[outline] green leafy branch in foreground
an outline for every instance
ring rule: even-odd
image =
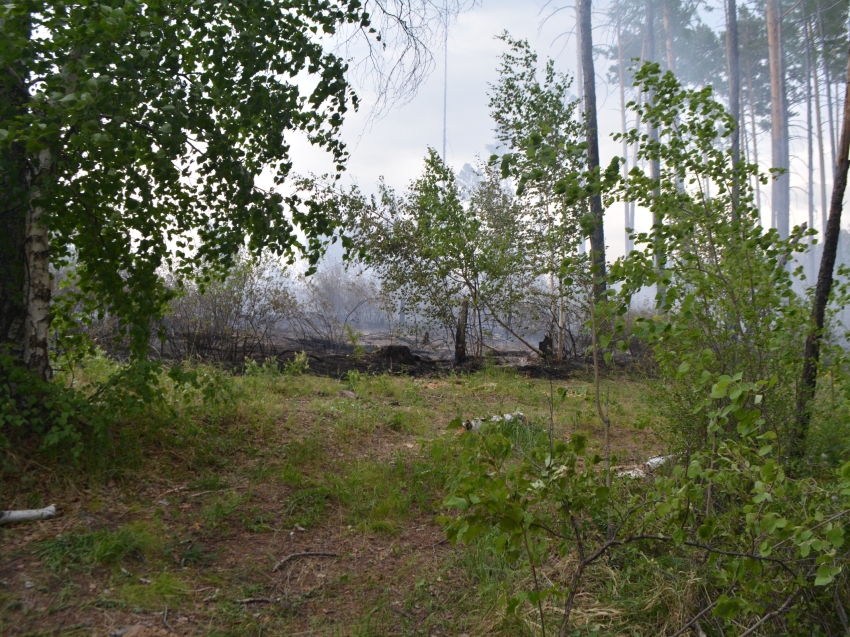
[[[448,536],[453,542],[470,542],[486,531],[497,530],[496,547],[514,562],[526,561],[531,574],[532,589],[515,592],[507,601],[508,614],[516,613],[525,602],[537,608],[541,634],[546,635],[548,626],[560,624],[560,635],[569,634],[571,616],[589,568],[598,561],[632,562],[649,559],[642,551],[683,556],[700,574],[707,593],[701,608],[691,609],[695,619],[709,614],[727,629],[750,635],[768,620],[791,631],[811,621],[811,607],[818,608],[823,624],[837,623],[839,594],[846,595],[847,582],[841,577],[849,565],[844,539],[850,531],[850,462],[821,484],[809,479],[788,479],[776,457],[773,431],[764,431],[760,411],[746,406],[767,383],[720,378],[713,385],[715,409],[706,415],[717,425],[733,423],[741,439],[721,441],[715,453],[698,452],[652,482],[618,478],[609,491],[599,465],[603,458],[588,453],[585,439],[577,434],[567,441],[546,440],[529,450],[518,449],[506,435],[492,428],[463,436],[463,466],[471,467],[444,503],[461,513],[447,522]],[[627,552],[630,545],[644,548]],[[610,533],[608,519],[615,521]]]

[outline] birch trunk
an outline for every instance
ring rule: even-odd
[[[23,360],[26,366],[43,380],[49,380],[51,376],[49,356],[50,305],[51,299],[51,280],[49,268],[49,239],[44,217],[44,209],[39,201],[41,190],[36,184],[31,193],[31,200],[27,210],[26,221],[25,259],[26,263],[25,299],[27,311],[24,332]],[[39,153],[39,163],[38,174],[35,179],[49,171],[51,162],[50,150],[44,150]]]

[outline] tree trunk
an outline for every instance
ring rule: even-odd
[[[751,62],[747,63],[747,73],[749,106],[751,130],[751,134],[753,146],[753,164],[759,165],[757,145],[757,132],[755,116],[755,107],[752,83],[752,73]],[[761,223],[761,212],[762,208],[760,194],[760,183],[757,177],[755,181],[756,199],[756,204],[759,211],[759,223]]]
[[[468,318],[469,297],[465,297],[462,302],[459,314],[456,332],[455,345],[455,364],[459,365],[465,362],[467,358],[466,341],[466,337]]]
[[[591,0],[578,0],[579,20],[579,29],[581,44],[581,64],[584,77],[584,109],[586,132],[588,147],[588,166],[589,170],[598,172],[600,164],[599,153],[595,74],[592,46]],[[590,211],[594,221],[594,227],[590,239],[592,251],[594,298],[597,302],[602,300],[606,287],[606,274],[604,224],[601,195],[597,194],[590,198]]]
[[[616,5],[618,66],[619,92],[621,111],[621,126],[624,137],[622,142],[623,164],[623,178],[626,179],[628,175],[628,146],[625,136],[627,132],[626,104],[625,99],[625,74],[624,61],[621,37],[621,16],[619,0],[616,0]],[[633,249],[631,234],[633,228],[633,221],[631,217],[631,203],[627,201],[624,204],[624,253],[627,257]]]
[[[824,73],[824,79],[826,87],[826,92],[828,115],[828,120],[830,140],[831,156],[833,163],[833,175],[837,169],[836,154],[836,137],[835,126],[833,120],[833,104],[826,41],[822,10],[819,0],[817,6],[819,34],[821,39],[821,57],[823,61]]]
[[[739,53],[736,0],[727,0],[727,22],[726,41],[730,96],[729,102],[730,112],[736,123],[736,128],[731,137],[732,155],[733,166],[740,162],[740,126],[741,122]],[[732,211],[733,217],[738,216],[736,211],[738,204],[739,186],[736,175],[732,196]]]
[[[788,115],[784,55],[782,35],[782,13],[781,0],[767,0],[769,64],[771,83],[771,110],[772,166],[784,170],[782,174],[772,180],[771,201],[774,227],[778,230],[780,238],[784,239],[788,237],[790,232],[790,162],[788,140]]]
[[[817,282],[812,313],[812,324],[806,342],[797,406],[797,415],[796,424],[789,450],[792,458],[799,460],[804,456],[806,442],[812,410],[812,404],[817,390],[817,372],[826,308],[833,282],[833,275],[840,232],[841,215],[849,168],[848,155],[850,148],[850,51],[848,51],[847,78],[844,106],[842,130],[828,222],[824,242],[823,252]]]
[[[781,37],[781,11],[778,0],[766,0],[766,16],[768,31],[769,62],[771,83],[771,117],[772,161],[773,167],[781,169],[785,172],[772,180],[772,203],[774,227],[779,231],[780,238],[785,239],[789,236],[790,224],[790,189],[789,158],[787,142],[788,129],[785,96],[785,87]]]
[[[42,150],[39,154],[38,174],[34,176],[30,203],[27,210],[26,223],[25,257],[27,270],[25,296],[27,309],[24,336],[23,360],[28,369],[36,373],[41,380],[49,380],[51,376],[49,356],[49,342],[51,287],[48,232],[44,220],[44,209],[38,200],[42,192],[35,181],[50,170],[51,155],[49,150]]]
[[[646,9],[645,41],[646,47],[646,59],[651,62],[655,61],[654,11],[653,0],[647,0]],[[660,274],[665,268],[666,260],[660,238],[656,234],[654,259],[656,271]],[[654,191],[656,197],[660,194],[660,164],[658,158],[651,158],[650,163],[650,177],[655,182]],[[659,283],[657,292],[658,298],[658,311],[662,313],[665,300],[665,290],[663,285]],[[663,223],[663,214],[653,205],[653,225],[657,227]],[[658,143],[658,128],[650,124],[648,133],[651,142]],[[648,96],[650,102],[654,102],[654,96],[651,92]]]
[[[821,204],[821,227],[822,239],[825,234],[827,225],[827,216],[828,212],[827,207],[825,154],[823,123],[819,79],[817,69],[817,64],[814,64],[812,70],[812,78],[814,86],[815,106],[815,112],[817,127],[818,151],[819,156],[820,178]],[[807,24],[807,37],[811,37],[811,31]]]
[[[663,16],[666,45],[666,52],[667,66],[668,70],[675,74],[676,70],[674,44],[673,38],[672,21],[671,0],[665,0],[663,6]]]
[[[805,32],[806,66],[806,119],[807,141],[807,195],[808,225],[809,229],[814,229],[814,160],[813,137],[814,132],[813,125],[812,102],[812,72],[813,68],[812,59],[811,44],[808,21],[805,9],[805,4],[801,3],[802,20]],[[814,237],[809,240],[809,260],[810,270],[807,276],[814,276],[814,252],[812,248]]]

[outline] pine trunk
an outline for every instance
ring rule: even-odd
[[[627,129],[625,90],[625,69],[622,45],[621,16],[619,0],[616,0],[617,39],[619,92],[621,111],[621,122],[622,132],[624,136],[622,144],[623,164],[623,178],[626,179],[629,171],[628,163],[628,146],[625,136]],[[631,237],[633,228],[633,221],[631,217],[631,202],[625,201],[624,206],[624,253],[627,257],[633,249],[633,245]]]
[[[816,394],[817,384],[817,370],[825,318],[825,312],[833,282],[833,275],[840,233],[840,226],[843,203],[850,164],[847,157],[850,150],[850,52],[848,52],[847,77],[844,106],[842,130],[829,215],[824,241],[823,251],[814,298],[811,330],[806,341],[804,359],[797,405],[797,420],[789,451],[792,458],[801,459],[805,453],[805,444],[812,412],[812,404]]]
[[[824,74],[824,80],[826,89],[826,93],[828,116],[828,121],[830,140],[831,155],[833,163],[833,174],[837,168],[836,155],[836,138],[835,125],[833,119],[833,104],[826,41],[822,10],[820,2],[817,2],[818,21],[819,33],[821,40],[821,58],[823,62]]]
[[[773,179],[772,186],[772,202],[774,224],[782,239],[788,238],[790,229],[790,185],[787,113],[781,35],[781,11],[778,0],[766,0],[766,16],[768,32],[769,63],[771,84],[771,117],[772,161],[773,167],[783,169],[784,173]]]
[[[806,67],[806,119],[807,141],[807,195],[808,225],[809,229],[814,229],[814,157],[813,138],[814,134],[812,104],[813,93],[812,88],[812,69],[813,71],[811,44],[808,22],[805,9],[805,3],[801,4],[802,19],[805,31]],[[810,271],[809,276],[814,276],[814,252],[812,248],[814,239],[810,238],[810,247],[809,251]]]
[[[667,67],[672,73],[676,73],[675,55],[673,35],[672,18],[671,0],[665,0],[663,7],[663,17],[665,34]]]
[[[821,229],[822,239],[826,232],[828,208],[826,189],[826,169],[824,136],[820,88],[818,75],[817,64],[814,64],[812,68],[812,79],[814,86],[815,108],[815,113],[817,128],[818,149],[820,174],[821,208]],[[807,28],[807,35],[811,37],[811,30]]]
[[[598,171],[600,165],[597,116],[595,71],[594,67],[591,13],[591,0],[578,0],[581,49],[581,63],[584,80],[584,111],[586,132],[588,147],[588,170]],[[594,299],[599,302],[603,297],[606,287],[605,281],[606,275],[604,223],[601,195],[597,194],[590,198],[590,211],[594,221],[594,228],[590,237],[593,267]]]
[[[753,162],[757,167],[759,164],[757,143],[757,132],[755,116],[755,107],[752,83],[752,73],[751,62],[747,63],[747,77],[748,87],[749,109],[751,129],[751,134],[753,146]],[[762,208],[761,204],[760,185],[761,185],[757,177],[755,181],[756,201],[756,205],[759,212],[759,222],[761,222],[761,212]]]
[[[654,9],[652,0],[647,0],[645,33],[646,55],[647,60],[651,62],[655,61]],[[654,191],[657,197],[660,193],[660,164],[658,158],[651,158],[650,163],[650,176],[655,184]],[[659,238],[656,238],[654,259],[656,270],[660,273],[664,270],[666,263],[666,258]],[[666,291],[663,286],[659,284],[657,293],[658,297],[658,311],[663,312]],[[663,216],[659,210],[653,206],[653,225],[657,227],[663,223]],[[649,138],[654,144],[658,142],[658,128],[650,124],[648,128]],[[648,96],[650,102],[654,101],[654,96],[651,92]]]
[[[730,98],[729,102],[730,112],[736,123],[736,128],[731,137],[732,155],[733,164],[737,165],[740,160],[740,126],[741,120],[740,97],[741,87],[740,82],[738,34],[736,0],[727,0],[727,30],[726,34],[727,56],[727,62],[729,78]],[[737,216],[739,186],[736,176],[732,196],[733,216]]]

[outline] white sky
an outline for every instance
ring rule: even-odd
[[[528,39],[542,62],[548,57],[554,58],[559,71],[575,75],[576,42],[572,34],[576,15],[571,7],[543,23],[548,13],[545,0],[484,0],[475,9],[462,15],[450,29],[448,44],[448,78],[447,161],[458,172],[465,163],[475,164],[476,156],[488,157],[486,145],[494,142],[493,128],[488,109],[488,84],[496,82],[499,57],[506,45],[494,37],[507,29],[513,37]],[[357,183],[364,192],[372,192],[379,177],[383,175],[390,186],[402,190],[421,173],[428,145],[441,152],[443,119],[443,54],[440,46],[435,52],[435,69],[413,100],[406,105],[393,107],[378,121],[369,122],[370,103],[368,91],[358,90],[364,101],[359,112],[347,114],[342,133],[351,155],[344,181]],[[612,141],[609,134],[620,131],[619,97],[616,86],[607,87],[602,79],[611,61],[596,58],[601,164],[606,165],[614,155],[620,154],[621,146]],[[326,154],[301,140],[293,140],[292,154],[296,173],[327,173],[331,167]],[[605,212],[605,229],[609,260],[615,260],[624,250],[624,224],[622,203]],[[803,172],[792,161],[792,206],[792,225],[806,220]],[[635,230],[646,231],[651,227],[651,215],[638,209]],[[594,29],[594,44],[608,43],[613,35],[601,25]],[[769,139],[761,136],[759,144],[760,159],[770,158]],[[769,187],[762,187],[763,217],[769,216]],[[594,15],[594,24],[603,25],[605,16]]]

